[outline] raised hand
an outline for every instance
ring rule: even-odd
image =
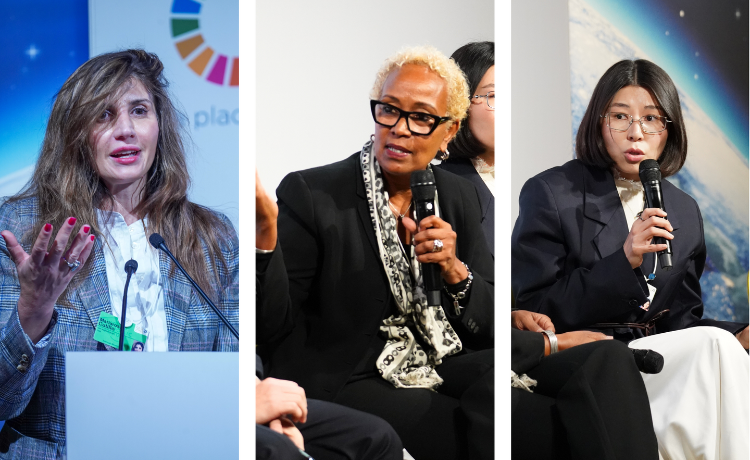
[[[275,249],[277,238],[277,229],[278,207],[277,203],[272,200],[263,187],[260,181],[259,175],[256,169],[256,248],[266,250],[271,250]]]
[[[4,231],[0,233],[5,240],[9,254],[16,266],[21,291],[17,307],[21,325],[25,332],[35,344],[45,335],[55,304],[72,279],[77,269],[85,264],[93,248],[94,236],[89,234],[90,226],[84,225],[76,235],[69,249],[64,251],[76,222],[76,218],[70,217],[61,227],[50,247],[53,229],[51,224],[44,225],[32,246],[31,254],[27,254],[10,231]]]
[[[667,244],[651,244],[653,237],[663,237],[670,240],[675,237],[670,233],[673,229],[669,221],[664,218],[668,215],[665,211],[657,208],[646,208],[635,221],[627,237],[623,247],[626,256],[632,268],[637,268],[643,263],[643,254],[651,252],[656,252],[667,249]]]

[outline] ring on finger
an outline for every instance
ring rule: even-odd
[[[443,244],[442,240],[438,239],[434,239],[436,240],[433,240],[433,245],[432,252],[441,252],[443,249]]]
[[[67,265],[71,271],[71,272],[75,272],[79,267],[81,264],[80,260],[77,260],[69,261],[64,257],[62,257],[62,259]]]
[[[645,222],[645,219],[643,219],[642,214],[643,211],[642,211],[638,213],[637,212],[636,217]]]

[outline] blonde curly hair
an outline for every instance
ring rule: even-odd
[[[447,57],[433,46],[417,46],[403,49],[386,60],[378,72],[369,97],[376,100],[381,97],[383,85],[388,76],[395,68],[410,64],[422,65],[427,67],[439,75],[447,84],[448,99],[447,104],[447,115],[453,121],[460,121],[466,118],[470,102],[469,86],[463,73],[454,60]]]

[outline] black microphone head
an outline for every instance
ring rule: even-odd
[[[664,359],[662,355],[652,350],[646,349],[631,349],[636,365],[641,373],[656,374],[662,371],[664,363]]]
[[[134,273],[137,271],[138,265],[137,261],[136,261],[132,259],[125,263],[125,271],[128,273]]]
[[[642,182],[646,182],[661,181],[661,174],[659,165],[657,161],[652,159],[648,159],[642,161],[639,166],[639,176]]]
[[[420,170],[412,172],[410,182],[412,193],[412,198],[416,201],[424,201],[433,200],[435,195],[436,189],[434,175],[432,171],[428,169],[424,170]]]
[[[644,373],[656,374],[662,371],[664,364],[664,357],[660,354],[652,350],[648,350],[644,360]]]
[[[165,242],[163,238],[157,233],[153,233],[149,238],[149,241],[152,246],[157,249],[160,249],[160,246],[165,244]]]

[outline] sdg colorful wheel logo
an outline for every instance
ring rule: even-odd
[[[201,4],[193,0],[174,0],[172,5],[171,34],[179,54],[193,72],[210,82],[218,85],[238,87],[239,83],[239,57],[231,57],[214,50],[205,40],[201,32],[200,21]]]

